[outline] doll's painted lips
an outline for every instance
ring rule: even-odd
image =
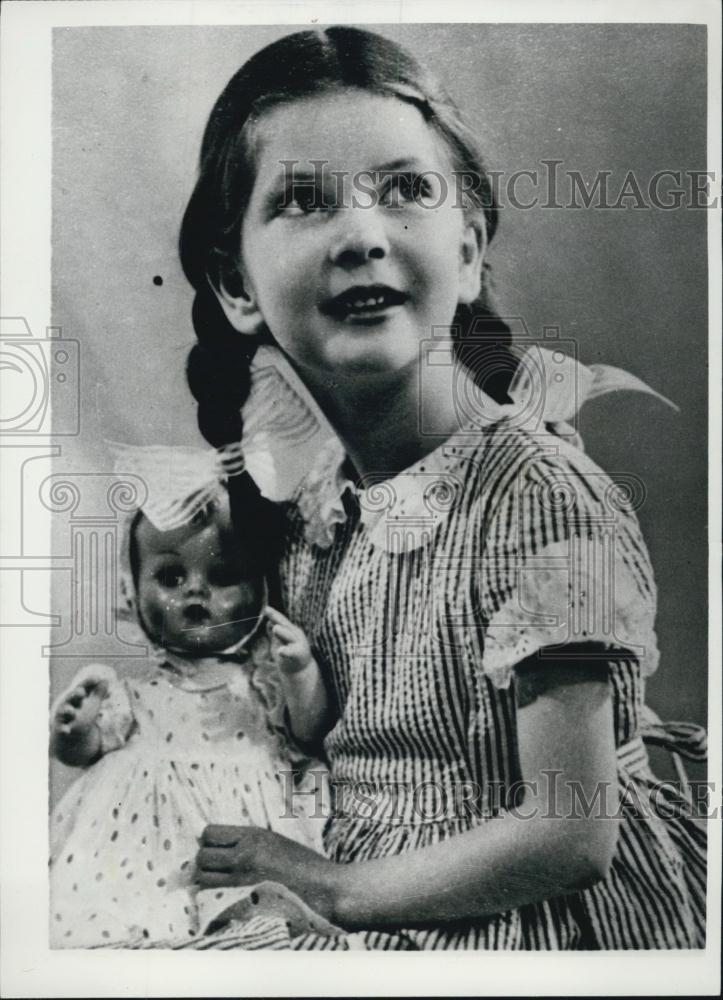
[[[392,307],[403,305],[408,300],[408,295],[389,286],[378,284],[371,285],[355,285],[336,296],[323,301],[320,306],[321,313],[337,319],[376,318]]]
[[[184,617],[191,626],[201,626],[207,623],[211,617],[209,610],[202,604],[198,603],[188,605],[184,609]]]

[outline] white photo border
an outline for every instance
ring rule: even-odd
[[[2,630],[0,692],[2,794],[0,875],[2,938],[0,990],[7,997],[105,996],[486,995],[718,995],[720,990],[721,588],[721,141],[721,12],[716,0],[684,2],[615,0],[537,4],[520,0],[492,3],[449,1],[442,6],[423,0],[329,3],[278,3],[212,0],[115,0],[103,2],[9,0],[2,11],[2,305],[2,316],[25,316],[34,332],[50,327],[50,202],[51,36],[53,27],[103,25],[380,23],[385,22],[447,22],[610,22],[696,23],[708,25],[708,170],[715,173],[712,195],[718,205],[708,213],[710,351],[709,422],[710,638],[709,687],[710,780],[714,782],[718,819],[709,823],[709,885],[708,946],[703,952],[607,953],[541,953],[465,952],[416,954],[376,953],[287,954],[279,961],[272,952],[188,953],[110,951],[51,951],[47,945],[47,721],[48,661],[39,654],[49,635],[41,628]],[[6,513],[19,503],[16,481],[2,476],[2,508]],[[49,523],[39,518],[36,532],[50,544]],[[12,563],[0,554],[0,569]]]

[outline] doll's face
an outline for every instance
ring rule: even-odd
[[[262,586],[260,579],[251,579],[246,573],[227,512],[217,511],[204,525],[193,524],[169,531],[159,531],[143,517],[135,530],[135,547],[138,555],[136,588],[139,616],[150,639],[165,648],[201,655],[222,651],[235,644],[253,629],[261,610]]]
[[[448,148],[416,107],[401,100],[353,89],[305,98],[268,110],[259,121],[256,157],[256,179],[242,227],[241,254],[246,313],[228,317],[241,330],[255,307],[279,345],[299,364],[323,373],[375,374],[396,372],[419,358],[420,341],[431,337],[435,326],[450,325],[459,302],[471,302],[479,292],[482,240],[480,225],[472,225],[459,200]],[[312,161],[325,161],[322,172]]]

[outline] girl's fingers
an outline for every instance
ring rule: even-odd
[[[280,640],[284,640],[288,642],[296,640],[300,637],[298,631],[294,626],[288,625],[274,625],[272,628],[272,633],[274,637]]]
[[[202,888],[225,888],[238,885],[238,877],[232,878],[229,873],[223,872],[209,872],[198,868],[195,873],[195,882]]]
[[[265,614],[273,627],[281,627],[297,632],[301,630],[295,625],[285,616],[274,608],[268,607],[265,610]]]
[[[228,825],[209,824],[203,831],[201,838],[201,844],[205,847],[229,847],[237,845],[240,839],[242,832],[245,828]]]
[[[296,646],[288,645],[287,646],[281,647],[277,651],[279,656],[285,659],[291,659],[296,660],[300,658],[304,655],[303,651]]]
[[[206,872],[229,872],[234,869],[235,855],[233,848],[217,847],[204,847],[199,850],[196,861],[197,868]]]

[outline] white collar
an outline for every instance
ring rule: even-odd
[[[676,406],[629,373],[606,365],[585,366],[560,352],[539,348],[518,351],[519,365],[509,391],[511,403],[499,404],[480,390],[474,402],[475,416],[467,421],[440,446],[392,478],[364,486],[353,482],[344,472],[346,454],[343,445],[335,436],[323,446],[303,483],[297,506],[304,520],[306,541],[323,549],[333,545],[336,526],[347,521],[343,498],[347,490],[358,499],[361,521],[375,547],[397,554],[424,547],[461,498],[464,467],[483,435],[501,422],[511,428],[522,428],[538,437],[562,439],[582,450],[582,441],[570,423],[586,400],[620,389],[649,393],[677,410]]]
[[[463,485],[463,469],[478,444],[481,430],[477,425],[467,425],[427,455],[389,479],[364,485],[355,482],[343,472],[346,456],[343,446],[337,438],[333,438],[323,447],[305,481],[297,504],[305,524],[305,536],[308,542],[322,548],[329,548],[333,543],[336,525],[346,522],[347,516],[343,498],[348,491],[359,503],[360,519],[375,546],[393,553],[410,551],[428,543],[439,525],[446,519],[459,501]]]

